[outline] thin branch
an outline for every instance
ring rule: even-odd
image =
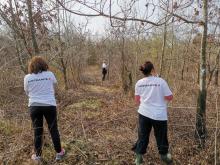
[[[203,21],[195,21],[189,20],[183,17],[178,15],[179,14],[172,13],[170,12],[172,15],[187,23],[194,24],[204,24]]]
[[[146,23],[148,23],[155,26],[160,26],[166,23],[166,22],[159,23],[158,21],[157,23],[155,22],[144,19],[132,17],[125,18],[125,17],[112,16],[107,14],[103,12],[98,11],[95,9],[90,7],[90,9],[94,10],[94,11],[98,13],[96,14],[88,14],[75,11],[68,9],[63,3],[58,0],[57,1],[60,5],[62,7],[69,12],[80,16],[95,17],[100,17],[100,16],[104,17],[118,20],[123,21],[136,21]],[[83,5],[85,5],[84,3]]]

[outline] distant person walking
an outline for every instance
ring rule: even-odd
[[[102,81],[105,81],[106,76],[107,72],[107,65],[105,61],[103,61],[102,66]]]
[[[31,117],[34,130],[34,138],[35,154],[33,154],[31,158],[38,161],[41,160],[42,148],[43,125],[43,117],[46,119],[48,126],[52,139],[56,153],[56,160],[62,159],[65,154],[65,150],[61,148],[60,136],[59,133],[57,123],[57,115],[55,95],[54,85],[58,82],[57,81],[54,75],[51,71],[48,71],[49,67],[43,58],[39,56],[34,56],[29,63],[28,70],[29,74],[24,77],[24,89],[29,98],[29,102],[28,106],[30,111],[30,115]]]
[[[163,161],[168,164],[172,162],[171,154],[168,151],[169,147],[167,133],[167,102],[172,100],[173,96],[171,91],[168,86],[167,82],[161,78],[157,77],[153,64],[149,61],[146,61],[140,68],[145,77],[141,79],[136,83],[135,88],[135,98],[136,102],[139,106],[138,112],[139,114],[139,120],[138,139],[136,143],[133,148],[133,150],[136,154],[136,158],[135,161],[136,165],[139,165],[143,163],[143,154],[145,154],[149,142],[149,138],[152,127],[154,128],[154,134],[156,139],[157,145],[158,150],[162,160]]]

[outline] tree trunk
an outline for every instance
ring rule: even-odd
[[[61,32],[60,17],[59,7],[58,5],[60,4],[57,4],[58,8],[57,9],[58,17],[57,15],[58,25],[58,37],[60,48],[59,57],[62,69],[63,78],[64,80],[64,85],[66,91],[68,89],[68,85],[67,72],[67,62],[64,61],[64,54],[63,45],[64,47],[61,37]]]
[[[34,51],[34,52],[36,55],[40,53],[36,38],[36,32],[34,24],[32,9],[32,0],[27,0],[28,12],[29,23],[30,29],[32,39],[32,43]]]
[[[200,65],[201,64],[197,63],[197,78],[196,83],[199,84],[200,76]]]
[[[184,60],[181,73],[181,80],[184,80],[184,76],[185,64],[185,57]]]
[[[110,80],[110,71],[111,63],[112,53],[113,55],[111,48],[108,53],[108,66],[107,70],[108,68],[107,72],[108,71],[107,75],[107,79]]]
[[[16,52],[16,56],[17,54],[19,64],[22,71],[26,74],[28,73],[28,67],[26,63],[24,62],[23,57],[22,57],[20,52],[19,43],[16,37],[17,36],[14,36],[15,44]]]
[[[121,71],[122,85],[123,90],[126,94],[128,91],[127,76],[126,71],[126,64],[125,49],[125,39],[123,35],[122,41],[121,56],[122,66],[121,70],[122,69]]]
[[[217,87],[218,85],[218,80],[219,70],[219,66],[220,58],[219,60],[220,56],[220,48],[219,50],[216,61],[216,66],[214,75],[215,77],[215,83],[214,83]]]
[[[173,32],[172,36],[171,47],[170,57],[169,61],[169,65],[167,73],[167,81],[169,78],[170,72],[172,69],[173,61],[173,57],[174,43],[174,36],[175,38],[174,33],[172,29],[172,34]],[[172,28],[173,30],[173,27]]]
[[[167,24],[165,23],[164,26],[164,30],[163,41],[162,52],[160,61],[159,76],[162,76],[163,67],[164,57],[166,46],[167,32]],[[167,20],[167,15],[165,18],[165,21]]]
[[[211,83],[215,70],[214,68],[213,70],[209,72],[210,76],[209,77],[207,85],[208,84],[207,86],[209,86]]]
[[[66,65],[63,58],[59,59],[61,60],[62,70],[64,81],[65,90],[69,89],[68,88],[67,74],[67,70]]]
[[[219,69],[217,68],[215,72],[215,83],[214,83],[217,87],[218,85],[218,79],[219,73]],[[218,65],[218,67],[219,67],[219,66]]]
[[[208,0],[203,0],[203,31],[201,44],[200,63],[200,77],[199,82],[200,86],[198,100],[197,106],[196,125],[196,133],[197,137],[201,139],[201,145],[204,146],[206,134],[206,97],[207,93],[206,88],[206,57],[207,39],[207,32],[208,28],[207,24],[208,20]]]

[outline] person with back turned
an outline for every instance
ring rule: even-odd
[[[167,131],[167,103],[173,99],[172,93],[166,81],[156,76],[156,72],[153,65],[149,60],[140,66],[140,70],[144,75],[145,77],[141,79],[136,83],[135,88],[135,100],[139,107],[138,111],[139,115],[139,120],[138,139],[132,150],[136,153],[136,157],[135,161],[136,165],[139,165],[143,163],[143,156],[146,152],[148,146],[150,133],[153,126],[154,131],[154,135],[156,139],[157,145],[158,150],[162,161],[168,164],[172,163],[171,155],[168,151],[169,147]]]
[[[51,71],[48,71],[49,67],[43,58],[39,56],[36,56],[31,59],[29,63],[28,70],[29,74],[26,75],[24,79],[24,89],[29,98],[29,103],[28,105],[34,131],[34,138],[35,154],[30,158],[36,161],[41,161],[42,147],[43,125],[43,118],[45,118],[47,122],[49,131],[51,135],[52,140],[56,153],[55,160],[61,160],[65,154],[65,150],[61,148],[60,137],[57,124],[57,113],[54,87],[57,81],[54,75]]]
[[[107,65],[105,61],[103,61],[102,66],[102,81],[105,81],[106,76],[107,72]]]

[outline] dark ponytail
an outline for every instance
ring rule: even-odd
[[[149,61],[147,61],[142,65],[140,66],[139,70],[143,72],[142,73],[146,76],[148,76],[152,73],[151,72],[154,68],[153,64]]]

